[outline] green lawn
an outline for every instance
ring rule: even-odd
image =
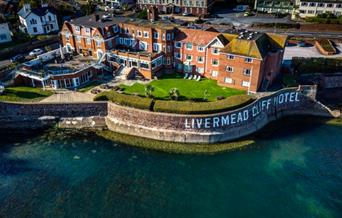
[[[189,80],[181,78],[170,78],[166,77],[159,80],[155,80],[149,83],[151,85],[155,88],[153,93],[154,97],[161,99],[169,99],[169,90],[172,88],[177,88],[179,91],[181,96],[181,100],[194,99],[201,99],[205,97],[205,90],[207,90],[207,96],[206,96],[209,101],[215,101],[218,96],[222,96],[227,97],[246,93],[245,91],[224,87],[218,86],[216,81],[207,79],[202,79],[201,81]],[[123,89],[124,93],[131,94],[135,93],[141,95],[145,95],[145,85],[138,83],[136,83],[131,86],[123,85],[119,86]]]
[[[53,94],[51,91],[45,91],[40,88],[24,87],[8,87],[3,94],[0,94],[0,101],[8,101],[23,102],[27,102],[38,101],[43,99]]]

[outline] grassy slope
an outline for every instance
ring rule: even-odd
[[[222,87],[218,86],[216,81],[207,79],[203,79],[200,81],[182,79],[166,78],[168,79],[155,80],[149,83],[155,89],[153,93],[155,97],[160,98],[169,98],[169,90],[172,88],[178,88],[180,95],[189,98],[203,98],[205,90],[208,90],[208,101],[214,101],[219,96],[223,96],[227,97],[232,95],[245,94],[245,91],[238,90],[230,88]],[[136,83],[131,86],[127,86],[123,85],[121,87],[125,88],[124,92],[128,94],[137,93],[144,95],[145,93],[145,85],[140,84]]]
[[[43,90],[39,88],[25,87],[8,87],[2,95],[0,95],[0,101],[8,101],[25,102],[29,102],[42,100],[42,99],[47,97],[53,94],[51,91],[43,91]]]

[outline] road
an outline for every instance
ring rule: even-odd
[[[0,60],[0,67],[5,66],[11,64],[11,63],[10,59],[5,59],[7,60]],[[59,43],[55,43],[50,45],[48,46],[53,50],[59,48]],[[26,60],[29,60],[33,58],[33,56],[32,58],[29,54],[29,52],[25,53],[23,53],[23,55],[24,55]],[[45,48],[40,48],[44,51],[45,51]],[[17,54],[22,54],[22,53],[18,52]]]

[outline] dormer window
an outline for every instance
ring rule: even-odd
[[[253,61],[253,59],[251,58],[245,58],[245,62],[248,63],[252,63]]]

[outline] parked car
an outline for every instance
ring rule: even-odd
[[[31,56],[35,56],[39,55],[43,53],[43,50],[39,48],[37,49],[32,50],[29,54]]]
[[[21,62],[25,60],[25,59],[24,55],[20,54],[14,56],[9,60],[13,63],[18,62]]]
[[[249,6],[247,5],[238,5],[232,10],[235,12],[245,12],[248,8],[249,10]]]
[[[185,12],[181,15],[184,16],[192,16],[192,14],[190,13]]]

